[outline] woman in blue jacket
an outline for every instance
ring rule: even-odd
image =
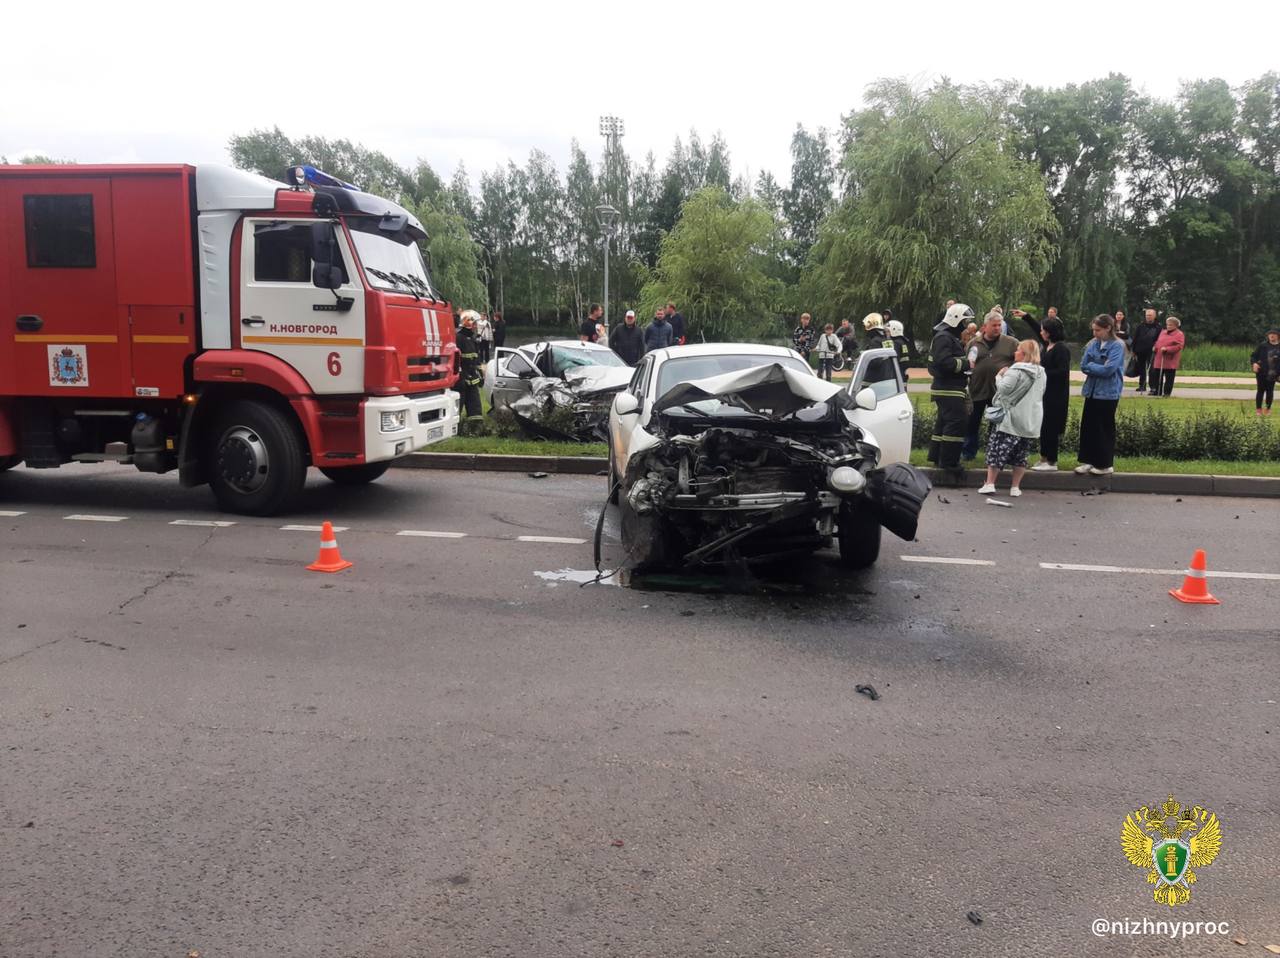
[[[1093,338],[1085,348],[1081,363],[1086,379],[1082,391],[1084,406],[1080,427],[1079,464],[1074,471],[1079,474],[1108,475],[1114,472],[1115,420],[1117,405],[1123,389],[1125,344],[1114,336],[1114,321],[1110,315],[1100,314],[1092,322]]]

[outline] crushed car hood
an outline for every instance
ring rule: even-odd
[[[566,369],[563,375],[565,381],[576,394],[584,398],[588,398],[603,393],[619,391],[628,385],[634,373],[633,368],[626,366],[600,366],[579,366]]]
[[[713,399],[771,419],[781,419],[809,406],[825,404],[852,409],[852,401],[843,386],[828,382],[816,376],[774,363],[677,384],[656,400],[653,410],[657,412],[708,399]]]

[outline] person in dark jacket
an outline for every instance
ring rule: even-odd
[[[644,354],[645,350],[643,331],[636,325],[636,316],[634,310],[627,310],[624,317],[624,322],[611,331],[608,344],[612,350],[630,366],[635,366]]]
[[[960,338],[961,328],[975,316],[973,310],[966,305],[957,303],[948,308],[942,320],[936,327],[928,358],[928,370],[933,378],[930,391],[931,398],[936,407],[936,421],[928,452],[928,460],[949,473],[948,478],[957,484],[963,484],[964,473],[960,465],[960,454],[965,436],[967,417],[967,377],[970,367],[965,348]]]
[[[493,342],[495,349],[504,346],[506,333],[506,325],[500,312],[494,312],[492,318],[491,322],[493,337]]]
[[[1266,341],[1253,351],[1251,358],[1252,369],[1255,374],[1257,386],[1255,402],[1256,415],[1271,415],[1276,382],[1280,377],[1280,328],[1271,328],[1267,334]],[[1265,413],[1263,404],[1265,398]]]
[[[842,344],[845,357],[851,359],[857,356],[858,350],[854,329],[850,324],[848,319],[843,319],[839,327],[836,329],[835,334]]]
[[[656,312],[653,322],[647,327],[644,333],[644,351],[647,352],[668,347],[673,345],[672,330],[671,326],[661,312]]]
[[[1003,333],[1004,321],[1003,311],[997,306],[986,314],[978,334],[968,342],[968,358],[971,370],[968,386],[970,410],[965,441],[960,456],[966,460],[974,458],[979,448],[981,428],[986,410],[995,391],[997,373],[1013,364],[1018,340]]]
[[[1129,345],[1135,357],[1138,370],[1138,379],[1137,394],[1146,394],[1156,341],[1163,330],[1157,322],[1157,311],[1151,307],[1144,311],[1144,321],[1131,331]],[[1155,384],[1153,380],[1152,385],[1154,390]]]
[[[455,334],[461,365],[461,373],[458,385],[461,392],[461,402],[464,418],[481,416],[483,412],[480,393],[481,376],[480,372],[478,346],[475,334],[476,313],[472,310],[465,310],[461,315],[461,324]]]
[[[1116,338],[1123,342],[1127,348],[1131,348],[1131,330],[1126,318],[1126,312],[1122,309],[1117,309],[1114,314],[1114,318],[1116,325],[1114,330]]]
[[[672,330],[672,345],[684,345],[686,341],[685,318],[677,310],[674,303],[668,302],[666,306],[666,319]]]
[[[866,332],[863,347],[864,351],[874,349],[885,348],[887,335],[882,314],[874,312],[867,315],[862,322]]]
[[[1057,464],[1061,439],[1066,427],[1070,392],[1071,356],[1065,340],[1065,331],[1062,323],[1057,317],[1047,318],[1041,322],[1022,310],[1014,309],[1011,314],[1015,319],[1021,319],[1041,342],[1040,363],[1046,374],[1046,386],[1043,402],[1044,413],[1040,433],[1040,460],[1032,467],[1032,471],[1054,471],[1058,469]]]
[[[905,384],[907,378],[907,371],[911,363],[910,345],[905,335],[905,331],[902,322],[895,320],[891,320],[886,323],[886,328],[889,338],[885,345],[893,347],[897,353],[897,360]]]
[[[579,332],[580,341],[594,343],[598,342],[599,336],[598,326],[603,315],[603,307],[598,304],[591,304],[586,318],[580,323]]]
[[[811,326],[811,315],[807,312],[801,314],[799,324],[793,331],[792,337],[793,347],[807,362],[817,338],[817,331]]]

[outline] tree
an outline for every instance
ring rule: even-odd
[[[1128,270],[1133,256],[1133,243],[1128,233],[1116,184],[1124,168],[1128,143],[1134,138],[1133,117],[1138,101],[1126,77],[1114,73],[1105,79],[1056,89],[1026,88],[1013,109],[1021,154],[1038,165],[1044,177],[1057,220],[1061,226],[1058,257],[1041,285],[1037,302],[1056,306],[1083,334],[1091,317],[1102,311],[1109,312],[1124,305]]]
[[[755,338],[763,334],[773,322],[772,306],[779,293],[778,283],[767,275],[769,253],[776,231],[776,221],[755,199],[734,203],[720,187],[708,187],[694,194],[683,206],[683,213],[674,230],[663,241],[654,277],[641,293],[643,316],[670,299],[681,304],[690,335],[700,332],[713,342]]]
[[[932,317],[947,294],[956,295],[978,309],[984,304],[1017,302],[1035,289],[1053,262],[1057,224],[1038,168],[1017,156],[1010,141],[1009,88],[963,87],[944,81],[921,92],[902,80],[873,83],[867,94],[868,108],[846,117],[844,166],[848,193],[821,228],[804,276],[804,296],[831,317],[850,317],[874,307],[892,306],[913,332],[923,334],[928,329],[917,321]]]
[[[827,131],[820,127],[816,134],[810,134],[798,124],[791,143],[792,162],[791,183],[782,196],[782,206],[791,242],[791,259],[797,265],[803,263],[817,239],[820,225],[830,213],[834,205],[833,185],[835,174]]]
[[[472,238],[462,217],[453,210],[440,207],[427,199],[413,207],[414,211],[428,233],[427,249],[432,267],[432,277],[438,289],[456,308],[488,308],[489,300],[485,286],[480,280],[479,256],[482,251]]]

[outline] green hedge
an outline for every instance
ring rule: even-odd
[[[1138,411],[1117,413],[1115,456],[1149,457],[1171,459],[1204,459],[1250,461],[1280,460],[1280,429],[1269,419],[1249,418],[1217,412],[1184,418],[1167,416],[1157,408],[1145,407]],[[913,447],[926,449],[934,429],[935,414],[933,406],[921,404],[917,409],[913,424]],[[1079,445],[1079,414],[1072,409],[1062,443],[1063,452],[1076,453]]]
[[[1179,368],[1193,374],[1197,371],[1212,372],[1233,372],[1248,376],[1251,372],[1250,358],[1254,347],[1243,345],[1211,344],[1191,345],[1183,350]]]

